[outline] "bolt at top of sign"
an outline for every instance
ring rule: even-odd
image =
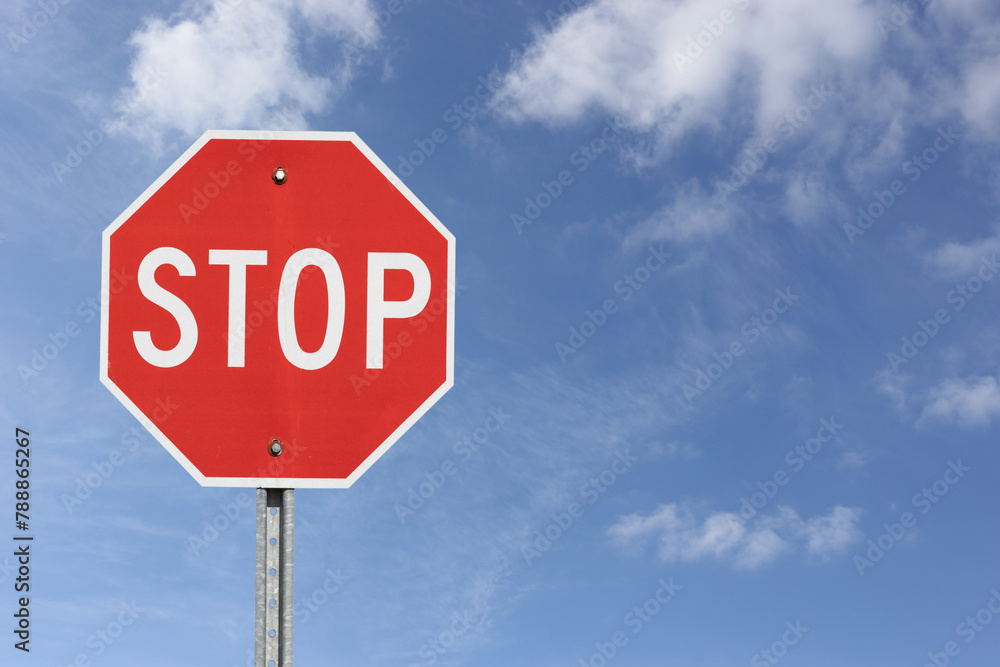
[[[453,384],[454,237],[354,133],[208,132],[104,232],[104,287],[114,270],[137,278],[110,295],[102,310],[102,381],[203,485],[282,487],[348,487]],[[157,401],[169,400],[177,406],[164,420],[154,416]]]

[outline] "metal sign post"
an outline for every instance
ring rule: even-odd
[[[292,667],[293,623],[294,489],[272,489],[258,488],[257,492],[255,620],[255,667]]]

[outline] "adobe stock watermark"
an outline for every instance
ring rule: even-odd
[[[919,7],[927,5],[931,0],[906,0],[905,2],[892,4],[892,9],[887,18],[881,16],[876,20],[876,24],[884,41],[888,41],[892,33],[899,31],[909,23],[916,14]]]
[[[236,326],[219,335],[226,341],[227,350],[235,347],[244,348],[246,342],[252,334],[266,323],[276,313],[280,288],[275,288],[268,294],[268,298],[263,300],[255,299],[248,303],[246,317],[237,322]],[[341,244],[333,241],[330,235],[315,238],[314,247],[321,248],[332,255],[334,250],[339,248]],[[299,274],[298,279],[304,281],[321,273],[319,267],[314,265],[308,265]]]
[[[753,518],[777,495],[780,489],[788,484],[796,474],[802,471],[807,464],[820,454],[826,444],[832,441],[845,426],[837,422],[835,416],[820,419],[815,436],[809,438],[786,453],[784,461],[788,468],[778,468],[770,477],[756,483],[758,490],[745,497],[740,497],[740,506],[733,520],[744,525]]]
[[[119,115],[117,118],[104,120],[96,126],[82,132],[80,140],[74,145],[67,145],[64,159],[60,162],[52,162],[53,173],[58,183],[62,183],[65,177],[81,165],[104,141],[106,137],[121,127],[124,123],[123,117],[130,111],[164,80],[170,74],[159,64],[155,67],[146,67],[136,81],[136,89],[130,89],[129,94],[116,100],[112,107]]]
[[[458,295],[467,288],[457,283],[453,288],[444,288],[437,297],[430,300],[421,313],[417,316],[408,320],[410,328],[400,330],[396,337],[388,341],[383,348],[381,369],[367,368],[359,374],[353,372],[348,378],[356,396],[360,396],[363,391],[370,386],[395,362],[404,355],[406,350],[411,347],[415,340],[426,332],[431,324],[440,317],[445,316],[448,310],[447,305],[450,301],[456,300]]]
[[[765,138],[757,147],[746,148],[729,169],[729,176],[727,180],[717,180],[715,186],[716,195],[725,200],[747,184],[751,178],[765,167],[771,156],[780,151],[784,147],[780,140],[789,141],[822,109],[829,100],[839,92],[830,82],[811,86],[809,94],[799,106],[787,113],[775,123],[774,134]]]
[[[120,438],[121,446],[110,451],[108,455],[99,461],[90,463],[92,469],[78,476],[75,481],[76,485],[72,494],[62,493],[61,500],[67,512],[73,515],[74,510],[84,504],[113,474],[120,467],[135,454],[141,444],[151,437],[147,428],[140,426],[133,426],[122,434]],[[153,421],[143,419],[147,423],[163,424],[180,406],[167,397],[162,399],[156,399],[152,413]]]
[[[203,521],[200,535],[189,534],[185,540],[186,549],[190,555],[197,557],[214,542],[247,510],[256,514],[256,499],[254,495],[243,490],[230,502],[218,504],[220,511],[212,517]]]
[[[415,487],[409,487],[405,504],[397,502],[392,506],[400,524],[404,524],[408,518],[415,515],[447,483],[448,479],[457,474],[461,468],[461,464],[467,463],[479,451],[488,444],[493,435],[500,431],[511,418],[510,414],[505,413],[502,407],[498,406],[490,409],[481,426],[464,436],[453,445],[453,452],[458,458],[458,463],[448,458],[437,468],[423,473],[424,480]]]
[[[740,329],[741,338],[734,339],[721,353],[713,352],[714,362],[710,362],[704,369],[697,368],[693,384],[683,384],[682,389],[685,400],[691,405],[694,399],[701,396],[713,387],[715,382],[733,367],[737,360],[746,353],[750,345],[755,343],[779,320],[781,316],[789,311],[801,297],[792,293],[790,287],[774,290],[777,296],[771,306],[745,322]]]
[[[532,562],[548,552],[557,541],[584,515],[585,509],[584,503],[592,505],[605,495],[608,491],[639,459],[629,453],[629,448],[623,451],[615,450],[616,457],[607,468],[581,485],[579,492],[581,502],[572,502],[565,511],[551,514],[552,521],[542,528],[534,530],[534,540],[521,546],[521,552],[526,564],[530,566]]]
[[[477,622],[472,612],[466,611],[464,612],[452,612],[451,617],[452,622],[450,626],[427,641],[417,651],[418,656],[423,660],[419,663],[410,663],[409,667],[418,667],[431,665],[438,661],[442,656],[455,646],[468,631],[473,630]]]
[[[641,632],[677,595],[684,587],[674,583],[672,577],[665,580],[661,578],[657,581],[658,587],[650,597],[625,614],[622,621],[623,625],[630,629],[632,637]],[[623,629],[613,633],[607,642],[595,642],[595,651],[587,658],[579,658],[579,667],[604,667],[617,656],[619,651],[628,644],[630,637]]]
[[[242,160],[229,160],[224,164],[218,165],[217,169],[209,170],[202,185],[192,188],[191,199],[178,203],[178,212],[185,224],[189,224],[208,209],[211,204],[243,170],[245,166],[255,160],[267,149],[271,142],[270,133],[288,129],[291,125],[290,119],[279,110],[269,119],[268,129],[262,132],[260,138],[243,140],[237,147],[237,154],[241,156]]]
[[[917,355],[951,320],[952,314],[962,310],[1000,271],[995,254],[990,258],[983,257],[977,270],[964,281],[957,283],[955,287],[946,294],[944,301],[952,307],[950,314],[947,308],[938,308],[928,320],[918,319],[915,330],[910,335],[901,337],[901,344],[898,351],[887,352],[888,372],[898,372],[899,368],[913,360]]]
[[[314,589],[308,594],[295,594],[293,611],[296,624],[305,624],[327,604],[334,595],[341,591],[345,584],[351,577],[342,573],[339,567],[335,571],[328,568],[325,572],[325,578],[322,584]]]
[[[735,22],[736,16],[731,9],[722,9],[716,17],[701,22],[704,29],[700,31],[693,37],[686,37],[687,45],[683,52],[673,52],[672,57],[675,66],[682,74],[685,68],[691,65],[703,55],[706,50],[711,48],[723,34],[728,26]],[[739,11],[746,11],[749,5],[749,0],[731,0],[732,4],[736,6]]]
[[[788,654],[790,648],[798,644],[810,629],[802,625],[801,620],[797,620],[793,623],[789,620],[785,624],[785,629],[780,638],[772,643],[769,647],[762,649],[751,658],[750,663],[751,667],[766,667],[777,663]]]
[[[569,335],[566,342],[560,341],[555,342],[555,351],[564,365],[570,356],[577,353],[598,331],[606,325],[610,317],[619,312],[621,305],[627,302],[648,283],[654,274],[666,265],[666,260],[673,256],[661,248],[649,247],[646,259],[611,286],[614,292],[622,298],[620,304],[617,297],[605,299],[599,308],[593,311],[587,309],[584,313],[585,319],[578,325],[569,327]]]
[[[464,124],[472,118],[488,101],[493,94],[503,84],[503,79],[497,71],[493,71],[487,77],[479,76],[473,92],[445,109],[442,115],[442,119],[452,133],[458,132]],[[450,137],[443,127],[439,126],[432,129],[425,138],[416,138],[413,142],[415,149],[409,151],[406,155],[399,154],[396,174],[403,180],[414,174]]]
[[[576,182],[573,170],[567,168],[559,171],[551,181],[543,179],[539,184],[539,189],[534,195],[525,198],[525,206],[522,214],[515,212],[511,214],[510,218],[516,232],[522,235],[524,226],[530,226],[572,185]],[[569,164],[575,168],[575,174],[580,174],[586,171],[596,160],[616,143],[622,140],[626,128],[621,119],[607,119],[600,133],[588,142],[581,145],[571,153],[568,159]]]
[[[202,527],[199,535],[189,534],[185,539],[186,550],[193,557],[198,557],[221,537],[241,516],[245,516],[244,510],[249,510],[256,517],[256,492],[240,491],[231,502],[218,504],[220,511],[212,517],[202,521]],[[290,464],[309,449],[294,438],[287,441],[287,449],[292,454],[285,454],[278,458],[272,458],[268,463],[253,470],[247,477],[251,478],[280,476],[284,467]]]
[[[8,32],[8,41],[14,54],[18,54],[21,48],[26,45],[58,15],[62,7],[68,4],[72,0],[34,0],[39,9],[26,18],[17,32],[12,30]]]
[[[867,550],[863,554],[856,554],[852,559],[859,575],[863,577],[869,569],[882,560],[889,551],[914,529],[917,523],[917,517],[910,510],[902,513],[896,522],[883,524],[884,531],[876,538],[867,540]],[[961,458],[954,461],[949,460],[941,477],[922,489],[912,497],[911,503],[914,508],[919,510],[921,515],[927,514],[972,468],[962,464]]]
[[[990,596],[984,605],[974,613],[967,616],[956,626],[955,633],[967,645],[974,641],[989,626],[996,616],[1000,615],[1000,591],[993,587],[990,591]],[[950,640],[943,645],[941,651],[931,651],[926,654],[928,659],[922,667],[945,667],[950,663],[952,658],[956,657],[962,652],[962,647],[956,640]]]
[[[877,222],[907,191],[907,184],[901,179],[894,179],[885,190],[875,190],[869,204],[857,208],[858,216],[854,224],[844,223],[842,227],[851,245]],[[901,164],[901,170],[904,176],[908,176],[909,183],[915,183],[936,163],[943,153],[947,152],[961,136],[954,132],[949,125],[947,128],[938,128],[935,140],[920,152],[912,155],[910,159]]]
[[[134,599],[131,603],[121,602],[121,610],[114,619],[90,634],[85,642],[87,647],[90,651],[78,653],[65,667],[88,667],[99,662],[94,660],[109,650],[114,644],[139,617],[146,609],[138,606]]]
[[[102,290],[96,297],[90,297],[80,302],[73,311],[77,317],[70,320],[47,335],[48,342],[31,350],[30,359],[25,363],[19,363],[16,369],[25,386],[47,369],[50,365],[82,332],[87,325],[99,320],[102,306],[106,306],[112,293],[117,295],[136,279],[136,275],[127,273],[126,267],[111,270],[107,291]]]

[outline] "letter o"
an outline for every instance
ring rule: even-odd
[[[340,347],[344,326],[346,296],[342,272],[335,258],[328,252],[315,248],[308,248],[296,252],[288,259],[282,272],[277,305],[279,342],[287,360],[295,366],[304,370],[316,370],[324,367],[334,359]],[[321,348],[314,352],[306,352],[299,346],[295,322],[295,300],[298,280],[303,269],[308,266],[316,266],[323,272],[326,281],[328,302],[326,330]]]

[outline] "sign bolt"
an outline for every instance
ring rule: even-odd
[[[271,456],[276,457],[281,455],[283,451],[283,446],[280,440],[274,439],[268,444],[268,452]]]
[[[288,175],[286,170],[282,166],[277,166],[272,173],[272,179],[276,185],[280,185],[284,184],[287,180]]]

